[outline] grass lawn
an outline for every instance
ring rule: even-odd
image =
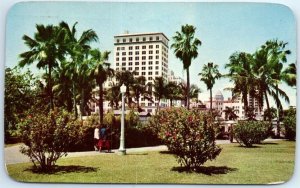
[[[116,154],[110,154],[82,157],[77,157],[60,159],[57,164],[58,166],[55,172],[51,174],[43,174],[32,172],[32,164],[30,163],[7,165],[7,169],[10,176],[18,181],[33,182],[56,182],[93,183],[171,183],[194,184],[265,184],[273,182],[287,181],[292,177],[294,169],[295,151],[295,142],[280,141],[261,144],[253,148],[244,148],[236,144],[220,145],[223,149],[221,153],[216,160],[207,162],[200,172],[190,172],[182,171],[174,156],[165,152],[159,152],[153,151],[145,153],[132,153],[125,156],[120,156]]]

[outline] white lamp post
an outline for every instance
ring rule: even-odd
[[[121,155],[125,155],[126,153],[125,145],[124,126],[124,120],[125,106],[124,102],[125,103],[124,99],[125,97],[124,95],[126,91],[126,87],[123,83],[121,87],[120,86],[120,91],[122,95],[122,106],[121,123],[121,128],[120,143],[119,152]]]

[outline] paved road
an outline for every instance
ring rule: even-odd
[[[5,159],[5,163],[8,164],[14,164],[19,163],[30,162],[30,160],[27,156],[20,153],[20,145],[15,145],[17,146],[13,146],[5,148],[5,153],[4,151]],[[126,152],[129,153],[141,152],[152,151],[160,151],[167,150],[167,147],[163,145],[159,146],[150,147],[134,148],[130,148],[126,149]],[[112,153],[108,153],[102,152],[101,153],[93,151],[81,152],[71,152],[65,157],[80,157],[82,156],[101,155],[115,154],[119,151],[117,150],[112,150]],[[228,144],[231,142],[228,140],[216,140],[217,144]],[[268,139],[265,141],[276,141],[278,140]]]

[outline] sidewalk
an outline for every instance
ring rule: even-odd
[[[5,157],[5,164],[12,164],[30,162],[30,160],[27,156],[20,153],[20,145],[15,145],[17,146],[6,147],[4,153]],[[118,153],[118,149],[114,149],[111,153],[106,153],[105,150],[102,152],[91,151],[81,152],[69,152],[66,158],[73,157],[91,156],[94,155],[103,155],[116,154]],[[159,146],[148,147],[132,148],[128,148],[126,149],[126,153],[146,152],[149,151],[166,151],[167,147],[165,145],[161,145]],[[217,140],[216,143],[219,144],[230,144],[230,140]],[[280,139],[267,139],[265,141],[277,141]]]

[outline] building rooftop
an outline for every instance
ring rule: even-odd
[[[151,35],[161,34],[169,41],[168,37],[163,33],[161,32],[149,32],[147,33],[127,33],[119,35],[114,36],[114,38],[121,37],[136,36]]]

